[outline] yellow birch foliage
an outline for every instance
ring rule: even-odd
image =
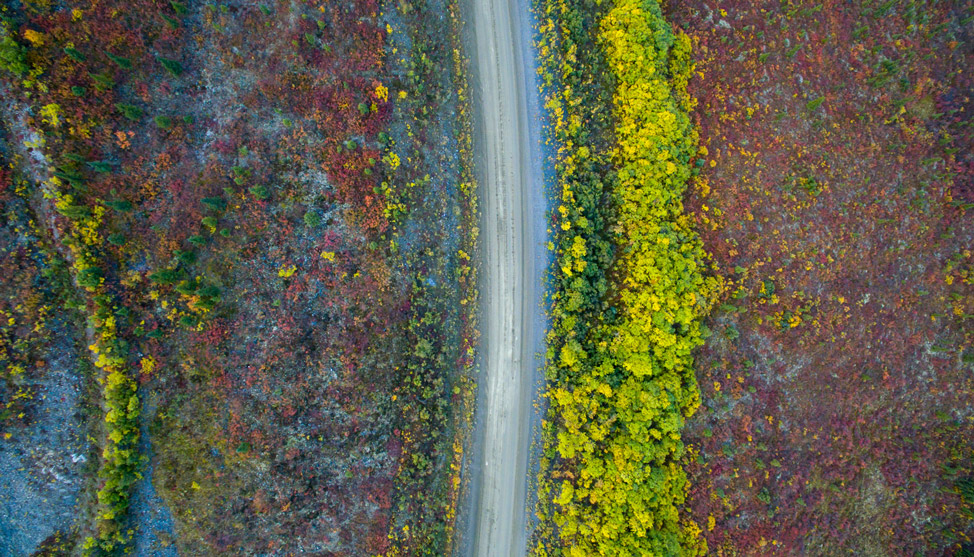
[[[554,518],[564,555],[661,556],[706,554],[697,525],[681,516],[688,484],[680,460],[685,452],[680,433],[686,419],[699,407],[700,396],[692,367],[691,351],[702,343],[700,319],[709,311],[720,285],[718,279],[703,277],[705,251],[683,210],[682,198],[691,174],[691,160],[697,149],[697,136],[686,112],[694,105],[685,88],[692,71],[689,37],[674,33],[655,1],[617,0],[600,23],[601,41],[617,85],[614,97],[616,148],[613,156],[618,175],[614,193],[617,207],[616,228],[620,233],[613,285],[619,317],[602,328],[598,355],[586,354],[578,344],[565,343],[556,364],[571,377],[570,388],[554,388],[548,393],[554,414],[558,416],[557,451],[578,473],[552,490],[555,504]],[[571,263],[585,254],[586,244],[578,240],[564,258]],[[570,311],[571,296],[567,292],[560,298]],[[564,263],[561,270],[568,276],[576,266]]]

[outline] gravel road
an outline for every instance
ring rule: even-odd
[[[538,418],[532,407],[541,375],[538,354],[542,348],[544,325],[542,310],[542,274],[546,267],[544,210],[539,133],[540,129],[530,41],[531,29],[526,0],[470,0],[475,55],[472,60],[476,125],[475,147],[478,178],[482,184],[484,292],[482,396],[478,422],[480,446],[476,448],[472,504],[473,538],[466,553],[480,557],[525,556],[529,519],[527,511],[530,446]]]

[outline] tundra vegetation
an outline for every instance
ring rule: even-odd
[[[43,541],[27,551],[79,551],[91,556],[174,548],[182,553],[233,554],[318,553],[346,555],[443,554],[451,547],[461,464],[473,401],[473,355],[476,338],[476,197],[471,175],[467,96],[456,6],[446,2],[185,2],[152,0],[55,3],[39,0],[13,3],[1,12],[0,68],[4,100],[0,180],[4,213],[0,364],[0,445],[12,455],[34,439],[55,334],[71,340],[86,370],[82,421],[93,443],[75,520],[18,525]]]
[[[969,554],[974,526],[970,485],[974,463],[972,418],[971,251],[972,238],[971,25],[974,9],[969,2],[935,4],[893,0],[842,5],[791,2],[669,3],[667,16],[655,1],[536,1],[541,76],[555,176],[553,199],[547,385],[534,555]]]
[[[472,173],[469,101],[457,3],[443,0],[350,1],[17,0],[0,6],[0,494],[0,554],[199,554],[448,555],[461,548],[455,527],[474,409],[479,214]],[[539,72],[554,181],[548,247],[553,252],[536,516],[530,550],[535,555],[971,555],[974,535],[974,218],[974,4],[969,0],[857,0],[840,4],[785,0],[660,3],[656,0],[535,0]]]
[[[971,417],[974,388],[974,292],[971,269],[974,240],[974,128],[972,124],[973,5],[969,2],[857,1],[846,4],[757,1],[671,5],[670,21],[691,35],[696,71],[688,90],[700,102],[692,114],[705,149],[700,176],[687,193],[686,206],[727,287],[706,324],[714,333],[695,356],[702,405],[683,433],[688,446],[689,506],[713,554],[967,555],[972,551],[972,495],[965,487],[974,473],[974,422]]]

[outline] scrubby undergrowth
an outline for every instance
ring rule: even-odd
[[[86,324],[87,355],[99,371],[88,378],[101,392],[91,404],[100,427],[96,502],[86,501],[65,546],[87,538],[85,553],[115,554],[131,546],[136,530],[157,527],[131,504],[136,483],[149,480],[173,516],[173,531],[159,532],[151,551],[263,554],[311,552],[341,555],[442,553],[450,545],[464,422],[470,409],[474,342],[476,202],[469,174],[467,127],[453,4],[438,2],[265,2],[190,3],[146,0],[17,4],[6,11],[0,57],[9,94],[5,108],[12,168],[23,174],[24,198],[36,216],[41,238],[66,262],[67,289]]]

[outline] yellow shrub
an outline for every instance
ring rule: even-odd
[[[620,238],[609,290],[616,314],[597,330],[599,354],[588,354],[578,342],[555,335],[551,363],[566,380],[552,389],[552,413],[557,419],[556,450],[571,469],[574,482],[564,481],[559,489],[541,488],[557,494],[552,519],[563,547],[578,555],[690,555],[706,553],[699,526],[681,516],[688,485],[679,462],[685,450],[679,435],[685,419],[699,407],[700,394],[692,368],[692,350],[702,343],[700,322],[713,303],[720,282],[703,276],[705,256],[701,241],[683,214],[682,198],[691,174],[690,162],[697,151],[697,136],[687,113],[695,104],[685,89],[692,69],[689,38],[673,32],[654,0],[615,0],[600,23],[600,39],[616,84],[613,100],[616,145],[611,157],[618,172],[616,182],[606,181],[616,200],[615,222],[607,224]],[[590,244],[574,231],[588,226],[577,207],[570,184],[581,161],[593,155],[588,148],[572,142],[584,122],[573,110],[567,117],[562,108],[575,106],[571,90],[565,87],[546,102],[559,145],[558,180],[563,184],[558,266],[564,278],[583,272]],[[580,302],[577,292],[563,286],[555,293],[553,314],[560,331],[571,331]],[[570,74],[577,52],[574,43],[565,49],[561,62],[562,74]],[[619,384],[614,387],[600,378],[612,375]],[[553,3],[568,14],[565,1]]]

